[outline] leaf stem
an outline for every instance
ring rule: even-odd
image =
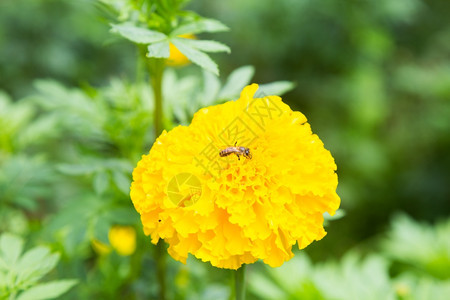
[[[240,268],[235,271],[235,290],[236,300],[245,300],[245,272],[246,266],[244,263]]]

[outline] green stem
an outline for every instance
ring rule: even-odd
[[[236,300],[245,300],[245,272],[246,266],[244,263],[239,269],[235,271],[235,290]]]
[[[166,249],[164,241],[161,239],[158,243],[155,250],[155,258],[156,266],[157,278],[159,286],[159,299],[161,300],[165,300],[166,298]]]
[[[154,127],[155,139],[161,134],[164,128],[163,119],[163,101],[162,88],[163,74],[165,66],[165,59],[156,59],[152,58],[147,60],[150,79],[150,83],[152,87],[154,96]],[[166,300],[166,249],[164,241],[160,240],[156,246],[155,257],[157,277],[159,285],[159,300]]]
[[[165,59],[150,59],[149,64],[150,77],[151,85],[153,90],[154,98],[154,123],[155,139],[162,133],[163,129],[163,106],[162,85],[163,75],[165,64]]]

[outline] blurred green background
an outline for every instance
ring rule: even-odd
[[[218,19],[232,29],[226,33],[204,35],[230,45],[233,53],[213,55],[220,68],[222,82],[235,69],[245,65],[255,66],[253,81],[259,84],[288,79],[297,85],[282,98],[294,109],[302,112],[336,159],[339,179],[338,193],[346,216],[330,222],[324,239],[309,246],[291,266],[311,271],[302,284],[282,285],[290,279],[258,264],[253,267],[262,278],[250,277],[253,297],[265,298],[257,292],[274,285],[267,293],[275,299],[329,299],[324,287],[311,277],[332,277],[342,269],[351,272],[355,278],[364,278],[365,268],[385,281],[390,297],[405,299],[431,299],[431,291],[450,297],[450,225],[450,148],[450,0],[382,0],[378,1],[340,0],[217,1],[193,0],[188,7],[204,16]],[[151,94],[142,74],[133,45],[109,32],[109,16],[95,1],[43,0],[1,0],[0,5],[0,217],[0,230],[25,236],[30,245],[45,243],[63,254],[60,266],[49,276],[77,278],[83,283],[69,293],[70,297],[93,297],[144,299],[153,296],[156,289],[152,272],[154,265],[150,254],[153,250],[148,239],[143,237],[137,216],[128,197],[131,170],[142,154],[148,151],[154,138],[151,132]],[[172,297],[183,299],[226,297],[227,273],[192,262],[186,267],[173,262],[170,273],[178,290]],[[166,97],[167,127],[188,121],[199,96],[193,90],[204,85],[202,72],[195,65],[169,71],[167,78],[176,91]],[[116,223],[135,226],[138,233],[138,249],[132,256],[100,256],[92,249],[91,240],[99,240],[108,243],[107,230]],[[382,299],[356,291],[354,299]],[[338,265],[329,264],[315,268],[313,264],[336,259]],[[368,255],[361,263],[355,257]],[[200,284],[193,279],[209,278]]]

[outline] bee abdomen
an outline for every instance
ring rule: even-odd
[[[219,154],[222,157],[224,157],[229,155],[233,153],[237,153],[237,151],[232,147],[228,147],[228,148],[221,150]]]
[[[221,156],[219,157],[224,157],[232,153],[229,151],[227,150],[229,149],[223,149],[225,150],[221,150],[219,154]]]

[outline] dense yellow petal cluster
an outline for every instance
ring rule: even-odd
[[[136,209],[140,214],[145,234],[151,235],[152,243],[157,243],[161,237],[169,244],[169,253],[174,259],[185,262],[189,253],[220,268],[238,269],[242,264],[252,263],[259,259],[274,267],[281,265],[293,256],[291,249],[297,243],[301,250],[315,240],[321,240],[326,234],[323,227],[323,212],[333,215],[340,205],[340,199],[336,193],[337,182],[336,167],[334,160],[317,135],[313,134],[304,114],[293,111],[276,96],[253,98],[258,86],[253,84],[244,88],[239,99],[219,105],[204,108],[197,112],[189,126],[179,126],[168,132],[163,132],[154,144],[148,155],[144,155],[133,172],[133,182],[131,186],[131,198]],[[235,146],[249,148],[252,158],[232,154],[221,158],[219,151]]]

